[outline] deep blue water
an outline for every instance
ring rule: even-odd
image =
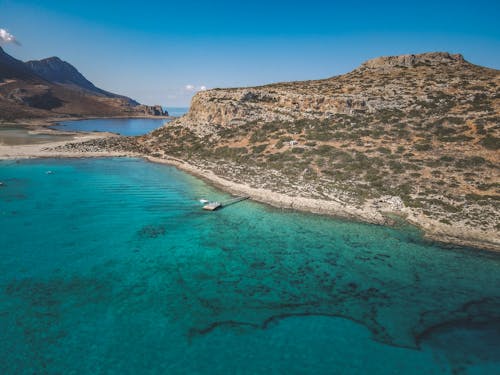
[[[170,121],[169,119],[135,118],[114,118],[110,119],[92,119],[73,121],[64,121],[52,127],[54,129],[66,131],[74,131],[91,132],[95,131],[115,133],[126,136],[134,136],[146,134],[155,129]]]
[[[173,168],[133,159],[83,159],[71,160],[0,161],[0,206],[0,374],[64,373],[175,374],[253,374],[258,373],[321,374],[500,374],[500,256],[471,249],[443,247],[422,240],[419,232],[411,227],[386,228],[279,210],[247,201],[210,213],[201,211],[200,198],[225,200],[228,196]]]

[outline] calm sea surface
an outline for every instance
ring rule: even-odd
[[[277,210],[247,200],[214,213],[202,212],[199,198],[225,200],[228,196],[173,168],[133,159],[102,159],[0,161],[0,226],[0,374],[64,373],[177,374],[500,374],[500,256],[475,250],[441,246],[423,241],[419,232],[411,227],[390,228],[340,221],[317,216]]]
[[[149,118],[145,119],[137,118],[115,118],[111,119],[92,119],[73,121],[64,121],[52,127],[53,129],[65,131],[72,131],[91,132],[95,131],[104,132],[111,132],[126,136],[134,136],[146,134],[155,129],[170,121],[167,119],[153,119]]]
[[[136,136],[146,134],[170,121],[170,119],[138,118],[115,118],[113,119],[92,119],[73,121],[64,121],[52,127],[57,130],[68,131],[74,131],[91,132],[95,131],[115,133],[126,136]],[[166,108],[168,111],[170,116],[179,117],[186,114],[189,108],[179,107],[174,107],[170,108]]]

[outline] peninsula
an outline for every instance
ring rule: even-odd
[[[71,142],[38,149],[35,156],[75,156],[134,155],[172,164],[226,189],[272,205],[382,224],[390,224],[396,214],[423,229],[428,237],[436,240],[500,251],[499,199],[500,195],[499,153],[500,141],[500,106],[499,91],[500,71],[471,64],[458,54],[430,53],[375,58],[346,74],[322,80],[282,83],[250,88],[218,89],[200,92],[194,97],[188,114],[144,136],[134,137],[98,136],[84,142]]]

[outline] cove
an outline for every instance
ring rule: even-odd
[[[460,373],[489,374],[500,372],[500,255],[473,249],[439,245],[424,240],[417,229],[404,225],[394,228],[363,224],[275,209],[248,200],[213,213],[203,212],[198,199],[225,200],[229,196],[174,168],[134,159],[56,159],[0,162],[0,229],[0,373],[167,373],[171,374],[272,373],[358,374],[363,373],[447,374]]]

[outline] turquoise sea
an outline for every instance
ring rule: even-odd
[[[0,374],[429,374],[500,374],[500,255],[476,250],[424,242],[418,230],[403,224],[393,229],[274,209],[248,200],[213,213],[202,212],[199,198],[225,199],[229,196],[176,169],[135,159],[38,160],[0,162],[0,233]]]

